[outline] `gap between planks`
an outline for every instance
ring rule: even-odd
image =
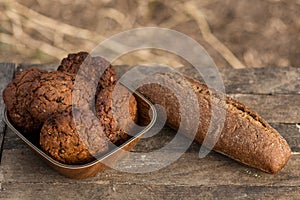
[[[215,187],[203,186],[188,187],[184,186],[167,186],[145,185],[116,184],[112,183],[106,186],[91,183],[86,185],[70,184],[62,184],[58,185],[54,183],[45,185],[34,183],[8,183],[4,185],[5,191],[0,192],[0,198],[5,199],[40,199],[42,196],[44,200],[57,199],[58,195],[64,199],[90,199],[127,199],[131,200],[142,199],[219,199],[263,199],[261,198],[270,199],[298,199],[300,195],[299,186],[287,186],[283,187],[263,186],[258,187],[256,186],[241,186],[223,185]]]
[[[0,77],[0,118],[0,165],[1,163],[2,153],[3,149],[4,139],[5,138],[6,126],[3,120],[3,114],[5,107],[2,96],[2,93],[7,84],[11,81],[14,75],[15,69],[15,64],[13,63],[0,63],[0,70],[1,68]]]

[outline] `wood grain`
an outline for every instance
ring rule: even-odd
[[[2,114],[4,110],[4,104],[2,96],[2,93],[7,84],[11,81],[12,77],[14,76],[15,64],[11,63],[0,63],[0,70],[1,68],[0,75],[0,113],[1,111],[0,118],[0,165],[1,163],[1,158],[3,141],[6,128],[4,121],[3,123],[3,118]]]
[[[50,63],[46,64],[18,64],[17,67],[16,71],[18,71],[16,72],[22,71],[29,68],[40,68],[47,71],[51,71],[56,70],[59,65],[58,63]]]
[[[65,178],[54,171],[31,152],[27,149],[14,149],[12,150],[4,150],[3,159],[3,164],[1,167],[5,182],[28,183],[76,183],[80,184],[95,183],[107,184],[112,182],[117,184],[121,184],[160,185],[171,185],[198,186],[202,185],[209,186],[230,185],[245,186],[249,185],[254,186],[263,186],[267,185],[278,186],[298,186],[300,183],[299,175],[300,167],[299,169],[300,155],[293,155],[285,168],[278,175],[272,175],[261,172],[240,164],[224,156],[213,152],[203,159],[199,159],[197,152],[188,152],[182,155],[181,158],[165,168],[155,172],[139,174],[131,174],[110,169],[100,173],[96,177],[80,180],[69,179]],[[154,162],[145,160],[145,165],[149,162]]]
[[[69,184],[60,184],[52,183],[48,184],[36,183],[5,183],[3,187],[5,191],[0,193],[0,199],[20,199],[25,200],[40,199],[42,196],[44,200],[60,199],[62,200],[71,199],[118,199],[122,200],[126,199],[130,200],[143,199],[180,199],[184,200],[197,199],[277,199],[281,200],[292,199],[298,199],[300,187],[287,186],[283,187],[269,186],[240,186],[224,185],[215,187],[205,186],[159,186],[161,185],[119,184],[111,183],[106,185],[94,183],[80,184],[73,183]]]
[[[233,94],[291,94],[300,94],[300,68],[288,67],[265,67],[261,68],[256,68],[234,69],[220,69],[220,73],[223,79],[224,84],[226,89],[226,93]],[[178,70],[183,73],[193,77],[197,79],[202,79],[200,75],[195,68],[187,67],[183,67]]]
[[[246,105],[250,108],[254,110],[259,114],[267,121],[271,123],[300,123],[300,95],[296,94],[280,94],[272,95],[250,94],[232,94],[230,96]]]

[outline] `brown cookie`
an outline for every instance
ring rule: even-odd
[[[62,60],[60,65],[57,70],[59,71],[66,72],[74,74],[78,74],[77,73],[80,67],[83,62],[87,57],[90,54],[86,52],[80,52],[76,53],[68,54],[68,56]]]
[[[60,65],[57,70],[59,71],[66,72],[74,74],[78,73],[80,68],[80,75],[81,75],[87,78],[88,80],[93,81],[95,80],[98,81],[98,89],[101,90],[101,89],[114,84],[116,81],[116,74],[114,69],[112,65],[107,61],[103,58],[98,56],[94,57],[90,56],[89,53],[85,52],[81,52],[77,53],[70,54],[65,58],[62,61]],[[101,77],[100,79],[99,81],[99,77]]]
[[[112,143],[119,144],[127,140],[131,136],[127,135],[127,134],[133,126],[135,121],[137,123],[137,103],[135,98],[125,87],[118,84],[113,86],[108,87],[101,90],[96,100],[96,113],[104,129],[105,133]]]
[[[56,71],[43,74],[34,87],[36,88],[33,94],[34,98],[29,107],[29,111],[36,122],[36,125],[41,127],[43,123],[48,117],[57,112],[65,110],[72,105],[72,92],[74,79],[74,75]]]
[[[39,126],[37,126],[31,114],[28,110],[28,107],[31,103],[34,97],[33,92],[37,87],[39,80],[42,75],[46,73],[46,71],[35,68],[31,68],[23,71],[17,74],[13,80],[6,87],[3,92],[3,97],[6,107],[8,115],[11,121],[17,129],[26,134],[33,132],[39,131]]]
[[[108,140],[104,133],[101,127],[97,118],[92,112],[88,111],[81,112],[80,110],[70,108],[64,111],[56,113],[46,120],[42,128],[40,135],[40,144],[42,149],[50,156],[56,160],[62,163],[69,164],[84,164],[92,161],[98,156],[108,151]],[[76,124],[75,126],[74,118],[76,119]],[[72,112],[74,116],[73,118]]]

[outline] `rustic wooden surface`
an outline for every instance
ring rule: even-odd
[[[2,92],[3,90],[13,77],[14,75],[15,68],[15,64],[11,63],[4,63],[6,64],[1,64],[0,67],[1,71],[0,72],[0,94],[0,112],[3,113],[4,108],[5,108],[2,96]],[[4,121],[3,123],[2,113],[0,116],[0,162],[1,164],[1,160],[2,148],[4,140],[4,136],[6,128]],[[1,174],[0,176],[0,181],[1,179]]]
[[[155,172],[144,174],[129,174],[110,169],[99,174],[95,177],[82,180],[74,180],[65,178],[54,171],[50,168],[31,152],[11,130],[7,129],[2,125],[0,131],[1,136],[5,131],[4,142],[0,168],[0,178],[1,184],[0,199],[271,199],[300,199],[300,148],[300,131],[296,125],[300,120],[300,70],[296,68],[272,68],[245,69],[237,70],[231,69],[221,70],[227,93],[246,104],[259,113],[286,138],[294,153],[286,167],[279,174],[270,175],[240,164],[222,155],[212,152],[206,157],[202,159],[198,159],[199,144],[193,143],[184,155],[177,161],[165,168]],[[138,152],[147,152],[161,147],[173,138],[175,132],[166,127],[162,132],[151,138],[143,140],[132,150]],[[0,87],[1,91],[12,77],[14,65],[0,64]],[[193,69],[181,68],[180,71],[193,76],[197,76]],[[129,67],[117,67],[118,74],[122,74]],[[55,65],[45,65],[40,67],[49,70],[55,69]],[[17,71],[33,66],[31,65],[19,65]],[[1,101],[0,108],[4,107]]]

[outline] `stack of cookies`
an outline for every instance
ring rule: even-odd
[[[92,161],[98,156],[108,151],[110,143],[118,145],[129,139],[128,131],[132,128],[137,119],[137,103],[133,95],[124,87],[117,83],[115,70],[111,64],[101,57],[93,57],[85,52],[80,52],[75,54],[69,54],[68,57],[63,59],[57,71],[49,72],[34,68],[27,69],[17,74],[12,82],[8,84],[3,93],[3,97],[7,110],[8,116],[13,125],[31,141],[39,144],[42,150],[57,161],[67,164],[84,164]],[[114,102],[113,98],[122,99]]]

